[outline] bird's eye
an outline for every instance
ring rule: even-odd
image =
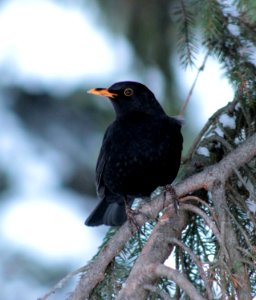
[[[124,95],[127,96],[131,96],[133,93],[133,89],[129,88],[126,88],[124,91]]]

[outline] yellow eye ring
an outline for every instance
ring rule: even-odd
[[[130,96],[133,95],[133,89],[129,88],[126,88],[124,91],[124,95],[126,96]]]

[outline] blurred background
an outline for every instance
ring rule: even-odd
[[[84,220],[96,204],[94,180],[94,170],[104,131],[115,115],[108,100],[86,94],[87,89],[94,87],[107,87],[116,81],[131,80],[142,82],[151,89],[170,115],[178,114],[204,58],[205,52],[203,48],[198,49],[198,54],[194,68],[182,69],[177,52],[177,42],[175,22],[172,12],[175,1],[132,0],[128,1],[52,0],[0,0],[0,241],[1,262],[0,267],[0,298],[6,300],[35,299],[43,294],[67,273],[84,265],[96,252],[108,227],[89,228],[84,226]],[[220,67],[213,59],[209,58],[205,68],[201,74],[188,109],[183,133],[185,138],[184,154],[200,129],[213,113],[233,98],[233,92]],[[65,289],[49,299],[63,299],[72,288],[72,281]]]

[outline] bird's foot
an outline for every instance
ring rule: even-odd
[[[129,203],[127,198],[126,197],[124,201],[125,205],[125,208],[127,216],[128,221],[132,232],[138,232],[142,233],[139,225],[136,219],[136,216],[141,213],[140,212],[139,210],[135,210],[130,207]]]
[[[166,201],[167,195],[167,193],[170,193],[172,198],[173,198],[173,203],[176,215],[179,207],[179,204],[178,197],[174,188],[170,185],[166,185],[164,189],[164,201]]]
[[[126,212],[128,221],[131,226],[131,229],[133,232],[135,227],[135,231],[141,232],[140,227],[136,220],[136,216],[140,213],[136,210],[134,210],[129,207],[126,206]]]
[[[142,203],[140,203],[139,207],[135,209],[132,209],[129,204],[127,197],[124,202],[125,202],[125,206],[127,218],[128,221],[131,226],[131,231],[134,232],[134,231],[138,232],[143,235],[145,235],[142,231],[136,219],[137,216],[139,215],[143,216],[146,221],[150,220],[151,218],[151,217],[141,210]]]

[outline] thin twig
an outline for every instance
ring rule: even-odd
[[[227,249],[225,248],[225,244],[223,244],[222,240],[221,233],[218,229],[214,222],[204,211],[197,207],[193,205],[189,204],[183,204],[179,207],[182,209],[188,210],[193,212],[200,216],[204,219],[206,223],[212,231],[219,243],[220,247],[224,248],[222,249],[224,253],[224,254],[227,258],[229,257]]]
[[[208,51],[205,56],[202,64],[200,68],[199,67],[195,78],[188,94],[184,103],[180,112],[179,117],[181,117],[183,118],[185,111],[191,97],[194,90],[196,84],[198,80],[200,73],[204,70],[208,56],[209,56],[209,51]]]
[[[162,298],[164,300],[174,300],[174,298],[170,298],[170,296],[166,293],[163,291],[162,291],[157,287],[153,285],[149,284],[145,284],[144,286],[144,290],[145,289],[151,292],[156,294]]]
[[[68,274],[63,278],[54,286],[42,297],[41,297],[36,300],[46,300],[50,295],[54,294],[57,290],[62,288],[66,282],[76,275],[82,273],[86,272],[90,267],[90,265],[86,265],[76,270],[71,272]]]
[[[227,207],[224,207],[225,210],[228,215],[230,216],[234,223],[240,231],[248,247],[248,248],[252,250],[253,249],[253,245],[251,244],[250,239],[247,234],[243,228],[239,223],[234,216]]]
[[[211,287],[209,286],[209,282],[204,270],[203,269],[201,260],[198,257],[190,248],[176,238],[172,238],[171,237],[170,242],[180,247],[189,254],[194,263],[197,265],[200,275],[205,285],[205,288],[207,293],[208,299],[213,299],[213,296],[211,291]]]
[[[192,155],[200,142],[202,139],[202,138],[206,133],[212,125],[213,123],[216,119],[222,112],[226,111],[228,105],[226,106],[221,108],[213,114],[201,130],[197,136],[189,150],[187,155],[186,156],[183,160],[183,163],[191,159]]]
[[[237,249],[239,245],[236,234],[234,230],[232,222],[229,215],[227,213],[228,208],[227,204],[225,188],[225,183],[216,181],[212,188],[212,192],[213,202],[215,207],[218,212],[219,221],[221,226],[221,234],[223,238],[222,244],[223,248],[228,249],[229,254],[228,257],[224,251],[224,256],[229,268],[228,269],[230,272],[230,280],[233,287],[233,291],[231,292],[235,291],[238,299],[251,299],[251,293],[250,280],[248,275],[247,268],[244,264],[241,263],[242,258],[241,254]],[[239,267],[236,266],[239,264]]]
[[[160,264],[155,267],[156,266],[152,266],[150,269],[159,277],[166,277],[170,280],[174,281],[177,285],[179,285],[181,289],[183,289],[186,294],[192,299],[199,300],[206,300],[199,293],[193,285],[183,274],[176,270],[166,266],[162,264]]]
[[[214,211],[213,207],[211,207],[208,203],[197,196],[191,195],[190,195],[183,197],[179,198],[179,202],[196,201],[207,207],[215,221],[216,221],[215,211]]]

